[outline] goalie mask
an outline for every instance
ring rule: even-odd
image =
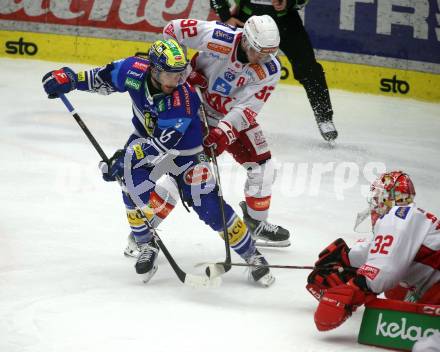
[[[368,201],[372,215],[379,217],[386,214],[393,206],[405,206],[411,204],[413,201],[416,193],[412,181],[408,175],[401,171],[394,171],[382,174],[379,178],[374,181],[370,188],[370,193],[368,199]]]
[[[370,214],[371,218],[371,223],[373,227],[377,220],[383,215],[387,214],[390,209],[395,206],[405,206],[412,203],[416,194],[413,182],[407,174],[401,171],[392,171],[380,175],[371,185],[369,194],[367,199],[369,206],[366,210],[358,214],[355,226],[356,231],[358,227]]]

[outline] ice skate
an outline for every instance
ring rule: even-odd
[[[324,121],[318,121],[318,127],[321,134],[324,139],[328,142],[333,142],[337,139],[338,135],[338,133],[336,129],[332,120],[328,120]]]
[[[127,242],[127,246],[124,251],[124,255],[128,257],[138,258],[140,251],[138,245],[135,240],[132,232],[128,235]]]
[[[144,283],[148,283],[157,270],[158,268],[156,264],[156,260],[159,252],[159,249],[157,245],[154,240],[152,240],[146,243],[142,243],[138,245],[140,251],[139,256],[135,265],[136,272],[144,277],[142,279]]]
[[[243,201],[239,204],[242,209],[243,213],[243,219],[251,233],[252,237],[256,242],[256,246],[263,247],[286,247],[290,246],[290,241],[289,239],[290,235],[289,231],[280,226],[271,224],[266,221],[261,221],[254,219],[250,217],[247,211],[247,207],[246,202]]]
[[[270,269],[265,266],[269,264],[268,263],[261,253],[256,249],[254,253],[245,259],[248,264],[253,265],[249,269],[249,279],[259,284],[264,287],[268,287],[272,285],[275,281],[275,277],[271,274]]]

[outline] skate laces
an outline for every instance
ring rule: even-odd
[[[268,232],[276,233],[278,230],[279,226],[277,225],[271,224],[266,221],[262,220],[256,228],[254,232],[254,234],[258,236],[263,230],[266,230]]]
[[[137,262],[140,263],[150,261],[155,254],[158,253],[158,249],[152,245],[148,244],[145,244],[139,245],[141,251]]]
[[[265,265],[267,265],[267,263],[263,255],[259,253],[258,254],[254,254],[247,259],[246,262],[251,265],[253,265],[250,269],[251,271],[256,269],[260,266]]]
[[[248,278],[251,281],[258,281],[264,276],[270,273],[268,268],[264,267],[268,264],[263,255],[258,252],[257,253],[259,254],[255,254],[250,257],[246,260],[247,263],[251,265],[247,270]]]
[[[252,263],[254,265],[256,265],[255,269],[256,268],[258,268],[258,266],[264,265],[266,264],[263,255],[259,254],[261,255],[257,255],[253,258]]]

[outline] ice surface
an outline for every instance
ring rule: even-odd
[[[164,257],[160,255],[158,272],[148,285],[142,284],[135,274],[133,261],[122,256],[128,229],[117,185],[102,182],[96,165],[100,159],[60,100],[47,100],[41,86],[41,76],[51,69],[62,67],[57,63],[0,59],[0,66],[0,279],[0,352],[43,352],[150,351],[161,352],[340,351],[367,351],[375,348],[358,345],[356,340],[361,318],[361,310],[337,330],[319,334],[312,321],[316,302],[304,289],[308,272],[304,270],[273,270],[278,280],[272,288],[264,289],[249,284],[243,268],[235,268],[223,277],[223,285],[216,289],[192,289],[180,284]],[[439,215],[440,182],[440,105],[401,99],[355,94],[335,90],[331,92],[335,113],[335,123],[340,133],[336,147],[330,148],[321,138],[302,88],[280,85],[259,118],[280,168],[274,191],[270,220],[291,229],[293,246],[286,249],[264,249],[268,259],[272,264],[311,265],[320,250],[338,236],[344,236],[350,245],[360,236],[352,231],[356,213],[367,205],[361,193],[376,170],[370,167],[402,168],[411,175],[416,186],[418,205]],[[178,263],[188,272],[201,273],[194,263],[224,259],[224,245],[217,235],[179,204],[161,228],[161,236]],[[131,130],[131,107],[128,95],[115,94],[108,97],[74,91],[69,97],[83,119],[109,154],[123,145]],[[221,156],[220,163],[225,198],[238,212],[245,172],[227,156]],[[319,168],[330,170],[320,177]],[[71,65],[76,70],[83,66]]]

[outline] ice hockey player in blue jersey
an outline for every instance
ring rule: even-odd
[[[55,98],[60,94],[65,94],[75,89],[107,95],[116,92],[127,92],[131,97],[133,114],[132,121],[135,131],[129,138],[124,148],[115,152],[108,165],[101,161],[100,166],[105,181],[114,181],[120,176],[125,182],[125,186],[138,207],[143,211],[154,227],[158,226],[161,221],[175,204],[157,182],[165,174],[178,187],[182,200],[193,208],[201,220],[222,236],[223,230],[217,188],[213,175],[203,149],[203,136],[201,123],[198,113],[201,101],[193,87],[184,81],[185,73],[188,62],[180,45],[173,40],[159,40],[152,44],[147,58],[132,57],[112,62],[108,65],[77,73],[67,67],[47,73],[43,78],[43,86],[49,98]],[[254,265],[250,271],[250,278],[263,286],[270,286],[275,280],[268,267],[266,260],[257,249],[246,226],[229,205],[225,201],[225,211],[227,227],[231,248],[248,263]],[[123,195],[128,221],[140,252],[135,265],[136,272],[142,275],[144,282],[148,282],[157,270],[156,261],[159,251],[152,232],[136,214],[133,204]]]

